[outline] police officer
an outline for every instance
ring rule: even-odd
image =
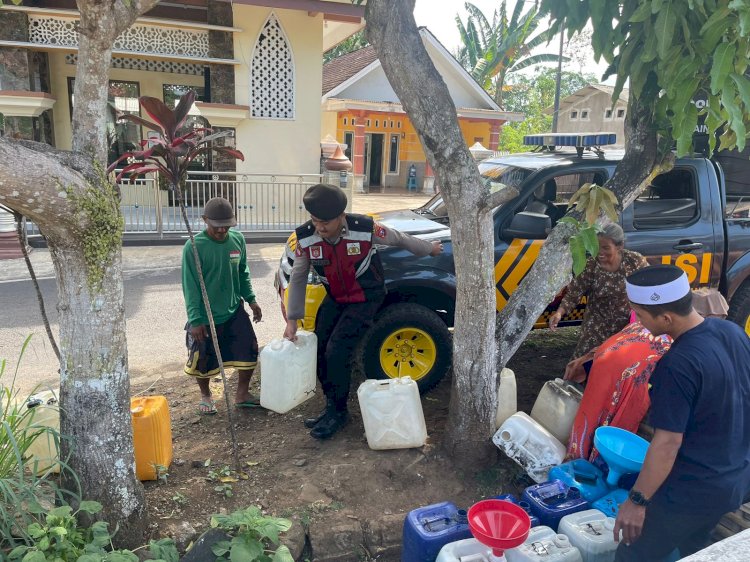
[[[354,349],[360,338],[373,323],[374,317],[385,296],[384,274],[375,244],[401,247],[418,256],[439,255],[443,247],[439,241],[428,242],[380,225],[368,216],[346,213],[347,197],[341,189],[332,185],[316,184],[306,191],[303,202],[312,219],[296,229],[297,246],[288,290],[287,325],[283,337],[295,341],[298,321],[304,317],[305,292],[309,268],[313,267],[325,286],[327,293],[318,311],[315,331],[318,341],[318,376],[327,399],[326,407],[320,415],[304,421],[313,437],[321,439],[332,437],[348,420],[347,400],[350,387],[350,371],[348,366]]]

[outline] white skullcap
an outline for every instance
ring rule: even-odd
[[[633,303],[643,305],[656,305],[669,303],[677,301],[690,293],[690,284],[684,271],[674,265],[657,265],[638,270],[626,278],[626,288],[628,299]]]

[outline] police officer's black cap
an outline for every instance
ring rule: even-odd
[[[231,203],[226,199],[222,197],[214,197],[207,202],[204,208],[203,217],[209,226],[216,227],[233,227],[237,224]]]
[[[305,193],[303,197],[303,202],[306,209],[313,217],[326,221],[331,220],[341,215],[345,211],[347,204],[347,197],[343,190],[335,186],[327,184],[316,184],[309,188]]]

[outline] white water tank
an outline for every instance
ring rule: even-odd
[[[505,421],[492,438],[493,442],[507,455],[521,466],[536,483],[546,482],[548,473],[551,467],[561,464],[564,458],[566,451],[565,447],[548,431],[524,412],[517,412]]]
[[[298,330],[296,343],[285,339],[276,339],[264,347],[260,354],[261,374],[261,387],[260,402],[262,407],[282,414],[287,412],[312,397],[316,388],[317,348],[317,338],[314,333]]]
[[[368,444],[370,448],[376,450],[420,447],[425,444],[427,437],[426,427],[417,383],[409,377],[383,380],[367,380],[360,385],[357,392]]]
[[[572,382],[557,378],[545,383],[537,398],[531,412],[531,417],[538,422],[562,443],[567,445],[576,414],[582,398],[582,393]]]
[[[572,545],[578,548],[581,553],[583,562],[614,562],[618,544],[614,540],[614,533],[615,519],[607,516],[599,510],[593,509],[570,514],[562,518],[559,525],[559,532],[566,535]]]

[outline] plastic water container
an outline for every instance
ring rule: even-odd
[[[297,342],[292,342],[285,339],[274,339],[260,352],[261,374],[261,385],[260,402],[262,407],[282,414],[289,411],[313,396],[316,388],[317,348],[317,336],[313,333],[301,330],[297,331]]]
[[[566,535],[558,534],[552,529],[546,526],[539,526],[531,529],[528,537],[524,543],[518,547],[505,551],[506,562],[583,562],[580,551],[572,544]]]
[[[39,392],[29,397],[19,408],[19,415],[26,410],[31,411],[25,419],[28,431],[36,432],[38,428],[43,429],[27,449],[29,458],[26,464],[28,468],[39,474],[49,470],[56,473],[60,471],[59,458],[59,431],[60,425],[59,402],[59,389]],[[42,428],[49,428],[50,431],[46,431]]]
[[[504,562],[507,560],[505,556],[495,557],[491,548],[481,543],[476,538],[470,538],[450,543],[442,547],[435,561],[436,562]]]
[[[543,426],[563,444],[567,445],[574,420],[582,398],[582,391],[573,383],[557,378],[545,383],[537,398],[531,412],[531,417]]]
[[[628,496],[628,491],[621,489],[616,489],[607,495],[592,503],[592,507],[600,511],[610,517],[616,518],[619,511],[619,506],[627,500]]]
[[[521,466],[535,482],[545,482],[550,468],[562,463],[566,450],[562,443],[536,421],[523,412],[517,412],[505,421],[492,438],[493,442],[507,455]]]
[[[381,380],[367,380],[360,385],[357,392],[366,435],[369,447],[375,450],[421,447],[426,443],[427,432],[417,383],[409,376],[395,379]]]
[[[580,550],[583,562],[614,562],[615,554],[618,544],[614,541],[613,532],[615,524],[615,519],[606,515],[595,509],[591,509],[566,516],[560,521],[559,532],[567,536],[571,544]]]
[[[554,480],[528,487],[522,494],[522,500],[529,504],[532,512],[538,517],[542,525],[557,531],[559,521],[566,515],[590,509],[590,504],[580,496],[580,491],[576,488],[570,487],[558,480]]]
[[[401,557],[401,562],[434,562],[442,547],[450,543],[472,537],[468,524],[465,510],[459,510],[452,502],[443,502],[418,508],[408,513],[404,521]]]
[[[155,480],[160,476],[159,467],[168,468],[172,461],[173,455],[171,426],[167,399],[163,396],[145,396],[131,398],[131,416],[133,428],[133,438],[136,468],[136,475],[140,481]]]
[[[519,506],[524,509],[528,515],[531,523],[531,527],[534,527],[540,525],[540,521],[531,511],[530,505],[526,502],[520,500],[511,494],[505,494],[503,495],[494,496],[494,499],[509,501]]]
[[[580,492],[582,497],[590,503],[604,496],[612,490],[607,484],[602,471],[591,463],[583,459],[575,459],[575,460],[565,463],[553,468],[549,472],[549,476],[550,480],[556,479],[562,481],[568,486],[577,488]]]
[[[497,429],[511,416],[518,411],[517,404],[517,390],[515,374],[511,369],[503,368],[499,376],[495,430]]]

